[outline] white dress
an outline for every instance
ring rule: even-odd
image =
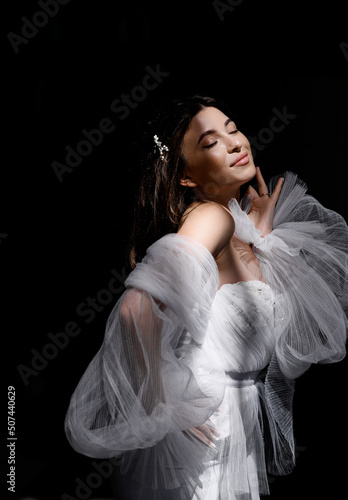
[[[104,342],[81,379],[71,399],[65,422],[67,437],[75,450],[90,457],[107,458],[117,462],[113,479],[123,500],[258,500],[261,494],[269,494],[267,474],[289,474],[295,463],[292,422],[292,402],[295,380],[314,363],[337,362],[344,358],[347,333],[348,289],[348,230],[343,218],[322,206],[306,193],[306,186],[293,173],[285,173],[285,180],[276,208],[273,233],[263,238],[247,216],[248,200],[243,200],[240,206],[234,198],[228,205],[236,224],[236,237],[252,245],[267,283],[254,281],[225,284],[218,291],[219,277],[216,262],[207,249],[190,238],[175,234],[166,235],[151,246],[142,262],[137,265],[126,281],[126,290],[113,309],[107,322]],[[200,440],[192,429],[206,423],[215,431],[215,442],[210,446]],[[268,188],[272,191],[276,182],[275,177]]]

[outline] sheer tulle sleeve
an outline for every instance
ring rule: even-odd
[[[170,234],[161,239],[149,248],[146,256],[125,281],[127,289],[113,309],[108,319],[103,344],[83,375],[71,399],[65,422],[67,436],[75,450],[88,456],[102,458],[121,457],[122,471],[132,470],[133,478],[145,487],[156,488],[195,487],[204,462],[213,456],[213,449],[199,441],[191,430],[207,421],[223,399],[224,386],[218,382],[220,376],[201,355],[201,347],[208,324],[210,308],[218,286],[218,273],[215,261],[205,247],[186,237]]]
[[[248,199],[244,200],[246,211],[242,211],[236,200],[230,200],[230,209],[236,224],[236,234],[241,240],[252,243],[265,279],[276,295],[276,320],[277,342],[276,351],[277,361],[282,372],[289,378],[295,378],[302,374],[312,363],[326,363],[341,361],[346,353],[348,298],[348,231],[346,222],[340,215],[324,207],[314,198],[306,194],[307,187],[293,172],[287,172],[284,176],[284,181],[281,193],[276,206],[273,229],[269,235],[262,237],[247,215]],[[278,178],[272,178],[268,191],[273,191]]]

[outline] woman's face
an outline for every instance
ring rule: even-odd
[[[226,204],[233,197],[239,197],[239,190],[241,186],[253,178],[256,172],[249,141],[237,128],[234,122],[217,108],[207,107],[197,113],[192,120],[183,140],[183,151],[188,163],[184,178],[180,181],[182,185],[194,187],[205,196]]]

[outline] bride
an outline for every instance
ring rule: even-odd
[[[344,358],[347,332],[348,282],[348,231],[344,219],[307,194],[305,185],[293,172],[287,172],[266,184],[259,168],[255,167],[249,141],[237,127],[224,105],[211,98],[195,96],[185,99],[172,101],[153,116],[146,131],[143,170],[135,212],[130,258],[133,269],[125,282],[126,290],[110,312],[103,342],[72,395],[65,422],[67,437],[75,450],[90,457],[109,458],[114,465],[112,480],[115,499],[130,500],[150,499],[163,500],[256,500],[269,493],[267,474],[290,474],[295,464],[292,419],[293,382],[314,363],[338,362]],[[247,184],[256,176],[256,189]]]

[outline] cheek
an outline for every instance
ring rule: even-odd
[[[242,133],[241,134],[241,139],[244,147],[245,147],[250,150],[251,148],[250,142],[249,141],[247,137]]]
[[[225,165],[226,161],[226,148],[224,147],[214,147],[206,153],[204,158],[205,164],[211,167],[212,168],[216,168]]]
[[[225,165],[226,156],[226,152],[218,148],[214,148],[211,150],[206,151],[195,159],[194,163],[191,163],[192,173],[193,171],[197,174],[202,175],[206,175],[211,171],[221,167],[221,165]]]

